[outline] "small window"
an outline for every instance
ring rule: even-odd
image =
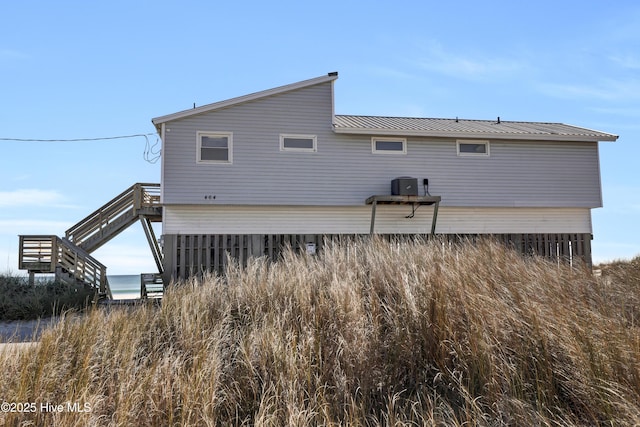
[[[471,140],[463,141],[457,140],[457,152],[458,156],[470,156],[489,157],[489,141],[481,141]]]
[[[372,152],[375,153],[403,154],[406,154],[407,150],[406,145],[406,139],[400,138],[372,138]]]
[[[280,151],[306,151],[313,152],[317,151],[317,139],[315,135],[290,135],[280,134]]]
[[[197,132],[197,163],[232,163],[232,133],[213,133]]]

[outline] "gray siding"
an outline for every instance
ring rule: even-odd
[[[409,137],[406,155],[376,154],[371,153],[371,136],[338,134],[332,131],[332,81],[166,123],[163,153],[163,200],[164,204],[277,205],[314,205],[329,206],[362,205],[367,197],[376,194],[390,194],[390,180],[399,176],[410,176],[430,179],[430,194],[442,196],[442,206],[474,207],[575,207],[590,208],[602,206],[597,142],[563,142],[491,141],[489,158],[457,157],[455,140]],[[196,131],[233,132],[233,165],[196,164]],[[317,135],[317,153],[279,151],[279,137],[281,133]]]

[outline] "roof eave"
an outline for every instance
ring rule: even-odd
[[[340,134],[348,134],[396,136],[417,136],[447,138],[474,139],[486,139],[529,140],[552,141],[583,142],[617,141],[618,136],[611,134],[587,135],[536,134],[512,133],[463,132],[447,131],[402,130],[398,129],[362,128],[358,128],[334,127],[334,132]]]
[[[178,112],[154,118],[151,120],[158,130],[160,124],[183,118],[200,114],[258,99],[283,93],[299,89],[336,80],[338,77],[337,73],[330,73],[326,75],[266,90],[205,105],[191,109]]]

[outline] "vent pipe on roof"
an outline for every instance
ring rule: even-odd
[[[497,124],[500,124],[501,122],[499,115],[497,118]]]

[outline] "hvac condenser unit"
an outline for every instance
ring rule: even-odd
[[[418,187],[416,178],[408,177],[399,177],[392,180],[391,185],[391,194],[393,195],[414,196],[418,196]]]

